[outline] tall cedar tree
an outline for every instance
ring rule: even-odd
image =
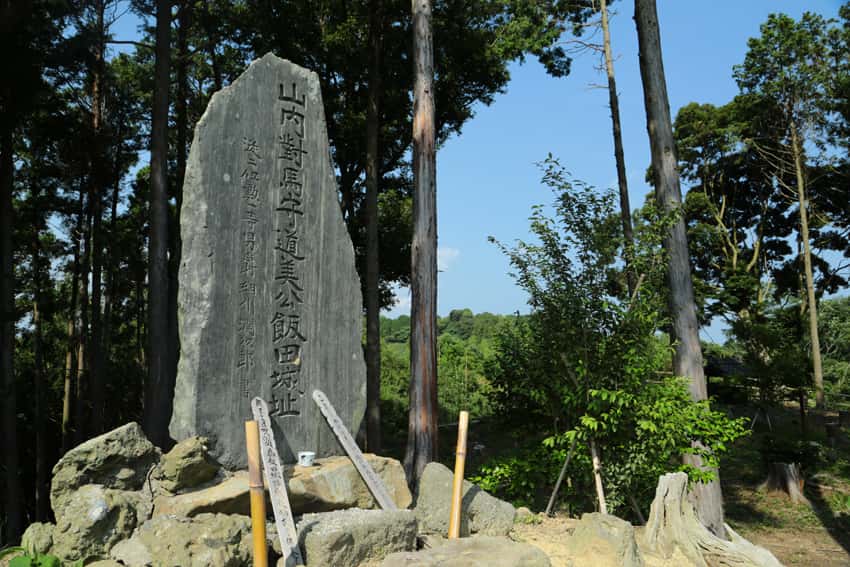
[[[367,233],[365,301],[367,328],[366,358],[367,368],[367,447],[370,452],[377,453],[381,452],[380,409],[381,366],[380,325],[380,297],[379,218],[378,199],[380,170],[379,136],[381,127],[380,109],[381,73],[380,66],[382,45],[383,11],[382,0],[369,0],[369,88],[367,112],[366,215]]]
[[[167,0],[157,0],[155,81],[151,133],[151,187],[150,206],[151,228],[149,258],[149,323],[148,382],[145,389],[144,417],[145,431],[152,442],[163,448],[169,441],[168,427],[171,415],[174,377],[169,373],[168,276],[168,229],[169,219],[167,177],[168,152],[167,129],[169,102],[169,83],[171,2]]]
[[[432,8],[430,0],[414,0],[412,6],[413,15],[414,87],[413,130],[414,226],[411,260],[411,371],[408,439],[404,463],[408,481],[412,487],[417,487],[419,479],[426,465],[437,458],[438,445],[437,366],[436,351],[437,247],[436,200],[436,152],[433,81],[434,74],[432,22]]]
[[[640,69],[643,86],[648,132],[650,140],[656,199],[664,211],[680,211],[682,201],[674,140],[664,73],[658,21],[655,0],[635,0],[635,18],[638,36]],[[684,217],[680,216],[671,227],[664,244],[669,256],[668,280],[670,309],[676,343],[673,370],[675,375],[689,378],[691,396],[696,401],[707,399],[707,390],[702,363],[702,356],[693,290]],[[701,521],[718,536],[725,537],[721,488],[718,475],[713,482],[696,484],[693,489],[696,496],[697,512]],[[693,455],[686,455],[685,460],[696,467],[702,466],[701,460]]]

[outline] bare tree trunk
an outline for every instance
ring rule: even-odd
[[[80,276],[78,280],[78,294],[79,300],[77,308],[77,371],[75,401],[75,414],[74,418],[75,430],[74,440],[76,446],[87,439],[87,431],[85,415],[86,403],[86,381],[89,323],[88,311],[89,307],[89,298],[88,289],[91,249],[91,195],[89,194],[84,208],[81,209],[80,227],[83,246],[80,265]]]
[[[594,479],[599,507],[599,511],[603,514],[608,514],[601,474],[601,464],[596,445],[595,440],[591,438],[589,443],[591,454]]]
[[[169,380],[168,309],[169,300],[168,261],[168,226],[169,220],[167,178],[167,125],[169,100],[170,0],[157,0],[155,81],[151,133],[151,183],[150,214],[151,222],[149,252],[149,325],[148,329],[149,351],[149,364],[148,381],[145,388],[144,419],[145,430],[150,440],[160,448],[169,443],[168,427],[172,408],[173,383]]]
[[[367,326],[366,352],[367,374],[367,447],[370,452],[377,453],[381,452],[380,405],[381,372],[379,273],[379,216],[378,203],[379,179],[381,174],[379,145],[380,123],[380,100],[381,78],[380,70],[382,22],[382,0],[371,0],[369,9],[370,57],[369,80],[369,98],[367,112],[367,178],[366,201],[367,226],[366,277],[366,295],[365,299]]]
[[[192,16],[193,1],[183,0],[180,7],[177,43],[177,98],[175,102],[177,139],[176,144],[177,179],[172,191],[175,196],[175,210],[171,220],[169,233],[170,249],[168,271],[169,275],[168,290],[168,380],[171,385],[176,383],[177,368],[180,352],[180,344],[178,324],[178,307],[179,271],[182,255],[182,238],[180,225],[183,197],[183,180],[185,175],[188,146],[188,69],[189,55],[187,42]]]
[[[13,358],[15,342],[15,308],[13,250],[12,236],[14,209],[13,202],[13,177],[14,173],[12,128],[4,118],[0,144],[0,376],[2,383],[3,462],[5,467],[5,496],[6,536],[4,541],[15,542],[21,534],[23,521],[20,489],[17,426],[17,402]],[[3,94],[11,98],[11,92]]]
[[[820,344],[819,339],[817,305],[813,275],[809,231],[805,180],[803,158],[803,149],[796,124],[792,122],[790,126],[795,167],[800,220],[800,235],[803,247],[804,269],[809,318],[809,330],[810,334],[816,407],[822,410],[825,402],[824,397],[823,375]]]
[[[49,516],[49,483],[46,444],[46,424],[49,418],[46,411],[45,395],[46,391],[46,377],[44,368],[41,312],[39,308],[41,293],[37,290],[41,285],[38,280],[39,275],[35,274],[36,284],[35,299],[33,303],[33,316],[34,338],[33,346],[34,364],[36,451],[35,521],[47,521]]]
[[[89,380],[92,405],[90,430],[93,435],[98,435],[104,431],[105,393],[102,371],[103,360],[101,328],[101,309],[102,291],[101,287],[103,259],[102,224],[102,194],[105,176],[103,172],[106,162],[103,142],[102,123],[102,101],[105,40],[104,12],[105,8],[103,0],[99,0],[97,4],[98,34],[95,58],[92,91],[92,125],[95,141],[93,158],[91,162],[90,196],[92,212],[92,254],[91,332]]]
[[[682,200],[679,176],[667,94],[655,0],[635,0],[635,13],[640,53],[639,57],[652,159],[656,199],[660,207],[666,212],[681,211]],[[676,345],[673,368],[674,374],[689,378],[691,398],[695,400],[707,400],[707,390],[702,363],[702,356],[684,218],[681,213],[666,236],[664,244],[669,256],[668,281],[671,313]],[[709,483],[696,483],[693,488],[699,518],[711,531],[720,537],[725,537],[722,497],[718,470],[713,470],[716,480]],[[693,455],[686,455],[685,460],[692,465],[702,467],[701,459]]]
[[[433,82],[432,4],[430,0],[413,0],[414,58],[413,163],[414,179],[414,197],[411,281],[412,304],[411,309],[411,373],[409,427],[405,461],[408,482],[415,488],[427,463],[436,459],[438,448],[438,430],[436,336],[437,260],[435,121]]]
[[[633,245],[634,241],[626,171],[622,138],[618,95],[616,85],[610,35],[607,5],[607,0],[601,0],[601,19],[603,34],[603,43],[609,94],[609,103],[611,111],[612,131],[614,142],[614,150],[618,182],[620,202],[620,209],[624,241],[627,250]],[[634,294],[635,282],[635,275],[631,269],[631,252],[625,253],[627,283],[630,297]]]
[[[71,418],[72,402],[75,398],[75,379],[77,372],[76,362],[74,357],[77,345],[77,336],[76,332],[78,317],[78,298],[80,271],[80,261],[82,230],[81,220],[74,233],[73,268],[71,294],[71,302],[68,315],[67,332],[68,343],[66,352],[62,423],[62,450],[63,454],[71,448],[73,439]],[[80,191],[79,209],[81,218],[84,205],[84,194]]]

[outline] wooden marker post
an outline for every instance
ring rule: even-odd
[[[260,452],[259,429],[256,421],[245,421],[245,430],[248,460],[250,503],[252,526],[254,567],[268,567],[266,535],[266,524],[265,495],[260,458]]]
[[[460,534],[462,493],[464,477],[465,461],[467,438],[469,415],[468,411],[461,411],[460,414],[458,428],[458,435],[452,496],[451,513],[449,525],[448,538],[453,539],[458,538]]]

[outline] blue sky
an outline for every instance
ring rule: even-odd
[[[548,76],[535,58],[511,66],[511,82],[490,107],[479,105],[460,135],[449,139],[437,154],[437,183],[439,251],[438,312],[442,317],[458,307],[497,313],[527,312],[526,295],[511,279],[507,259],[486,238],[491,235],[506,243],[528,238],[528,219],[533,205],[551,202],[551,192],[540,185],[540,172],[535,164],[551,153],[577,178],[597,187],[617,187],[607,90],[597,54],[576,55],[569,77],[557,79]],[[759,27],[771,12],[783,12],[798,19],[805,9],[835,18],[842,0],[713,0],[709,1],[657,0],[665,68],[672,115],[689,102],[725,104],[739,91],[732,77],[732,66],[743,61],[747,39],[759,35]],[[644,176],[650,157],[638,63],[637,39],[633,19],[633,1],[621,0],[612,4],[611,32],[622,119],[624,148],[632,208],[640,207],[648,190]],[[116,38],[135,38],[138,20],[128,13],[112,28]],[[409,292],[400,288],[399,303],[385,314],[392,317],[409,312]],[[703,338],[723,342],[722,327],[717,323],[703,330]]]
[[[462,134],[449,140],[437,155],[438,228],[441,271],[438,284],[438,313],[444,317],[451,309],[462,308],[496,313],[527,312],[526,297],[510,276],[508,262],[495,246],[486,242],[489,234],[504,242],[528,238],[528,220],[532,205],[551,201],[551,193],[539,183],[540,175],[536,164],[550,152],[577,178],[599,187],[617,187],[607,90],[593,87],[605,84],[605,77],[597,68],[599,61],[595,54],[577,55],[568,78],[551,79],[535,59],[513,65],[506,93],[498,96],[490,107],[478,106],[475,117],[465,125]],[[744,59],[747,39],[756,35],[770,12],[784,12],[797,19],[806,9],[834,18],[842,2],[835,0],[782,1],[778,0],[721,0],[703,1],[657,0],[664,61],[672,114],[689,102],[725,104],[737,93],[731,67]],[[650,157],[638,63],[632,2],[622,1],[611,6],[617,13],[610,24],[621,111],[625,155],[632,208],[640,207],[649,188],[643,180]],[[392,317],[409,310],[408,291],[400,290],[400,303],[387,314]],[[721,327],[714,325],[702,333],[704,338],[723,342]]]

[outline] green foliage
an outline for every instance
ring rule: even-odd
[[[578,454],[586,455],[585,444],[592,440],[601,447],[604,480],[612,510],[625,506],[627,495],[649,498],[660,474],[684,467],[677,462],[682,453],[699,453],[707,464],[714,467],[730,442],[744,434],[743,424],[709,408],[708,402],[693,402],[680,378],[657,380],[669,360],[670,348],[655,335],[664,324],[663,255],[659,245],[670,218],[658,218],[650,211],[633,248],[623,252],[612,192],[600,192],[571,178],[551,155],[542,165],[544,183],[555,193],[554,218],[550,218],[542,207],[534,208],[530,226],[537,243],[518,242],[513,248],[498,244],[509,258],[519,285],[528,292],[533,313],[503,328],[497,339],[496,368],[492,379],[499,394],[499,410],[505,416],[520,416],[539,432],[543,423],[548,435],[530,457],[505,458],[482,469],[481,480],[512,498],[527,500],[530,496],[526,478],[535,463],[553,462],[552,453],[563,454],[575,440]],[[622,254],[628,254],[640,286],[630,298],[623,286]],[[586,458],[574,460],[574,481],[590,488]],[[548,485],[554,481],[553,468],[543,465],[534,477]],[[696,481],[710,480],[709,472],[686,469]]]
[[[30,553],[21,547],[10,547],[0,551],[0,559],[10,555],[19,554],[10,560],[8,564],[9,567],[62,567],[59,559],[53,555],[45,554]],[[82,567],[82,561],[77,561],[73,567]]]

